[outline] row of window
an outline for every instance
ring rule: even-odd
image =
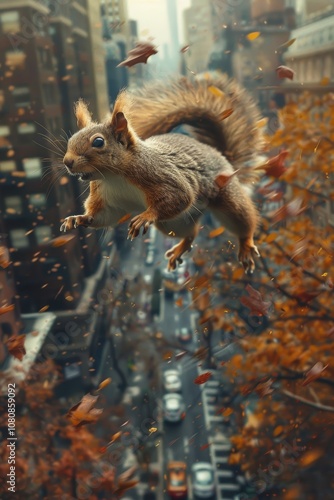
[[[40,178],[42,175],[42,162],[40,158],[36,157],[34,158],[26,158],[22,160],[22,165],[27,178],[31,179],[34,178]],[[16,162],[13,160],[6,160],[4,161],[0,161],[0,173],[10,173],[18,170]]]
[[[17,195],[7,196],[4,199],[4,207],[6,211],[8,210],[15,211],[15,214],[22,214],[24,209],[24,205],[22,197]],[[36,193],[27,195],[28,206],[29,204],[34,208],[41,210],[46,208],[47,199],[45,193]]]
[[[13,229],[9,231],[9,235],[11,244],[11,246],[17,249],[22,249],[27,248],[31,245],[31,241],[26,229],[22,228],[16,228],[18,229]],[[41,226],[37,226],[31,234],[34,234],[37,244],[41,244],[45,243],[50,240],[53,236],[52,235],[51,227],[44,225]]]

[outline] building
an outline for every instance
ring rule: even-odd
[[[72,309],[77,304],[84,285],[84,278],[96,270],[100,256],[98,241],[95,233],[82,230],[70,237],[63,246],[58,246],[59,229],[60,221],[68,215],[82,211],[82,204],[80,184],[59,170],[50,168],[53,161],[60,165],[66,148],[66,138],[61,134],[76,130],[75,118],[71,112],[74,101],[81,97],[87,98],[95,115],[103,115],[106,108],[106,82],[92,76],[99,71],[97,60],[90,57],[97,48],[97,40],[93,43],[90,34],[93,30],[89,7],[84,1],[67,3],[63,6],[49,9],[41,2],[26,2],[22,0],[17,2],[3,1],[0,6],[0,56],[2,89],[0,93],[0,171],[2,179],[0,186],[0,216],[3,226],[3,232],[7,234],[16,285],[23,314],[49,309],[53,310]],[[44,166],[44,156],[50,157]],[[99,46],[102,53],[102,39]],[[99,95],[97,102],[94,95]]]

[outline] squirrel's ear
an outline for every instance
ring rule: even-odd
[[[81,99],[76,102],[75,107],[75,115],[77,119],[77,124],[79,129],[81,129],[85,127],[91,123],[92,122],[91,115],[89,111],[86,103]]]
[[[128,146],[134,144],[135,140],[134,136],[131,130],[129,129],[127,120],[123,112],[115,112],[112,116],[110,125],[115,136],[118,141],[122,142]]]

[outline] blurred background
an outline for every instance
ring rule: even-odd
[[[280,112],[299,100],[306,91],[308,106],[319,113],[333,105],[334,77],[334,2],[330,0],[0,0],[0,363],[3,412],[0,427],[4,439],[7,434],[6,394],[9,381],[17,383],[17,490],[20,498],[112,498],[112,495],[136,498],[194,497],[195,471],[189,472],[196,461],[212,464],[214,491],[208,493],[219,499],[253,498],[330,499],[333,490],[316,466],[314,473],[324,490],[299,489],[303,476],[285,465],[281,474],[269,475],[258,456],[252,473],[246,473],[240,462],[229,464],[232,445],[230,437],[254,418],[256,403],[253,399],[238,415],[225,413],[227,400],[239,404],[234,378],[223,373],[224,364],[241,352],[238,342],[240,331],[260,335],[269,325],[266,313],[252,316],[238,298],[250,281],[246,279],[230,293],[229,284],[237,269],[235,243],[217,231],[217,225],[208,215],[192,254],[176,273],[167,273],[164,253],[174,242],[151,229],[148,237],[127,242],[127,222],[105,232],[79,228],[74,232],[60,237],[60,221],[70,214],[81,213],[87,187],[52,164],[62,161],[68,137],[77,130],[72,104],[80,97],[86,100],[95,119],[100,121],[111,108],[120,89],[181,74],[199,79],[222,72],[235,79],[251,93],[265,118],[266,133],[273,138],[282,125]],[[333,229],[334,213],[331,184],[323,185],[319,165],[311,162],[314,173],[306,174],[303,183],[318,188],[320,199],[312,203],[312,222],[322,230],[323,239]],[[96,393],[100,383],[110,377],[102,398],[104,411],[97,425],[73,430],[64,415],[87,392]],[[263,217],[287,204],[296,191],[283,180],[276,178],[256,196]],[[164,396],[169,390],[165,372],[171,368],[183,387],[182,427],[168,424]],[[145,64],[118,67],[138,41],[148,41],[158,49]],[[221,306],[235,312],[232,327],[203,319],[204,309]],[[12,356],[9,339],[15,339],[24,334],[26,355]],[[198,285],[204,301],[200,306],[191,279],[206,274],[213,287]],[[178,475],[167,468],[175,461],[188,463],[189,479]],[[279,79],[275,69],[282,64],[295,71],[294,80]],[[117,478],[134,465],[137,470],[133,485],[126,476],[121,485]],[[209,370],[212,375],[205,387],[192,381]],[[173,472],[178,481],[186,484],[187,490],[173,491]],[[331,171],[331,150],[325,150],[321,165],[328,160],[328,177]],[[274,277],[282,270],[279,258],[269,274]],[[270,150],[277,155],[284,146],[278,140]],[[280,216],[273,231],[287,230]],[[291,497],[284,496],[281,489],[293,484]],[[6,448],[0,472],[7,475]],[[332,326],[331,307],[327,302],[328,329]],[[121,431],[129,441],[110,438]],[[332,146],[334,138],[330,124],[327,139]],[[110,441],[120,444],[110,456]],[[1,498],[10,498],[4,482]],[[308,303],[301,291],[298,306]],[[298,420],[299,410],[292,401],[294,416]],[[273,302],[272,288],[265,299]],[[334,250],[328,241],[322,246]],[[307,431],[302,446],[307,446]],[[286,436],[291,446],[294,438]]]

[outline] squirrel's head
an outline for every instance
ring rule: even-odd
[[[108,115],[104,122],[100,123],[93,122],[90,113],[86,104],[83,100],[79,100],[75,105],[75,113],[79,130],[69,139],[66,153],[62,161],[71,175],[76,175],[82,180],[93,180],[105,178],[107,172],[123,175],[125,170],[120,167],[127,163],[124,160],[128,155],[129,150],[133,147],[138,139],[136,135],[131,129],[125,116],[121,109],[121,95],[117,100],[112,114]]]

